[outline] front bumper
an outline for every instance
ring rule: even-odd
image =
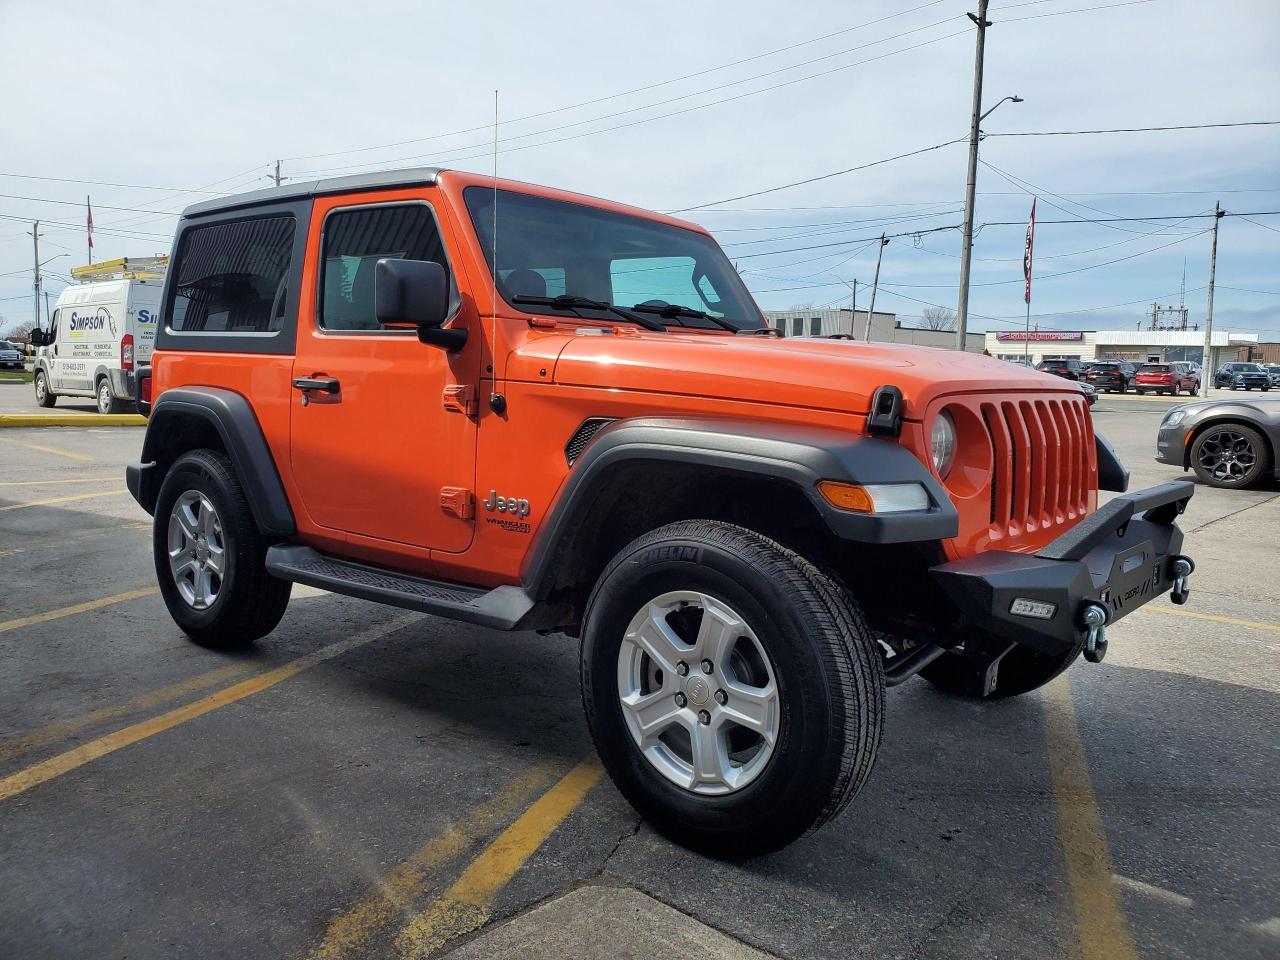
[[[995,550],[932,568],[931,572],[961,612],[967,624],[1049,654],[1061,654],[1083,643],[1088,630],[1086,611],[1095,604],[1106,611],[1106,623],[1112,623],[1174,587],[1183,536],[1175,522],[1194,492],[1193,483],[1177,481],[1116,497],[1034,555]]]

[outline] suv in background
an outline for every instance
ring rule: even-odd
[[[1198,390],[1198,379],[1187,362],[1146,363],[1139,368],[1134,378],[1134,387],[1137,393],[1142,394],[1150,393],[1178,395],[1184,388],[1189,395],[1193,395]]]
[[[1043,358],[1036,366],[1036,370],[1072,380],[1079,381],[1084,379],[1086,368],[1084,363],[1077,358]]]
[[[1268,391],[1271,385],[1270,377],[1260,364],[1253,362],[1229,362],[1221,366],[1215,375],[1215,387],[1228,387],[1232,390],[1243,389],[1247,391],[1257,388],[1263,391]]]
[[[1280,387],[1280,364],[1264,364],[1263,367],[1269,378],[1271,387]]]
[[[1104,360],[1095,362],[1089,365],[1085,374],[1086,381],[1099,391],[1126,393],[1136,373],[1134,364],[1124,361],[1114,361]]]
[[[716,854],[744,857],[777,849],[837,815],[868,780],[885,722],[885,690],[917,674],[957,697],[1016,696],[1043,686],[1079,658],[1103,659],[1107,625],[1169,591],[1182,603],[1190,567],[1175,520],[1194,490],[1185,480],[1126,495],[1127,473],[1095,430],[1081,390],[987,357],[910,346],[778,337],[712,235],[696,224],[582,195],[458,171],[423,169],[302,182],[193,205],[178,222],[150,370],[139,373],[140,405],[150,417],[139,461],[126,469],[127,488],[154,520],[153,555],[162,598],[175,622],[199,644],[241,646],[275,629],[297,583],[490,628],[467,642],[500,643],[490,631],[559,631],[580,639],[579,683],[588,724],[605,769],[648,822],[677,840]],[[387,642],[431,643],[429,628]],[[1099,509],[1099,489],[1119,492]]]
[[[24,352],[19,346],[8,341],[0,340],[0,369],[22,369],[24,365]]]

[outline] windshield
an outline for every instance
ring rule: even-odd
[[[1263,372],[1261,368],[1258,364],[1250,363],[1242,363],[1234,365],[1235,372],[1259,373]]]
[[[11,343],[7,341],[0,340],[0,350],[16,350],[17,348]]]
[[[525,312],[558,312],[553,305],[529,303],[524,297],[577,297],[625,308],[674,306],[724,319],[739,329],[763,329],[763,318],[735,270],[714,241],[695,231],[584,205],[502,190],[498,192],[497,286],[504,300],[523,299],[514,305]],[[494,190],[475,186],[465,189],[464,197],[487,262],[493,262]],[[674,311],[645,314],[666,324],[711,329],[723,329],[711,319]]]

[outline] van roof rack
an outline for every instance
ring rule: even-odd
[[[112,279],[163,279],[167,270],[169,258],[166,254],[148,257],[125,257],[72,268],[71,275],[80,282],[87,282]]]

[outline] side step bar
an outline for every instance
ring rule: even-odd
[[[296,545],[275,545],[268,549],[265,564],[269,573],[278,578],[350,596],[502,630],[524,629],[550,625],[529,622],[536,605],[521,587],[506,585],[487,590],[434,581],[328,556],[308,547]]]

